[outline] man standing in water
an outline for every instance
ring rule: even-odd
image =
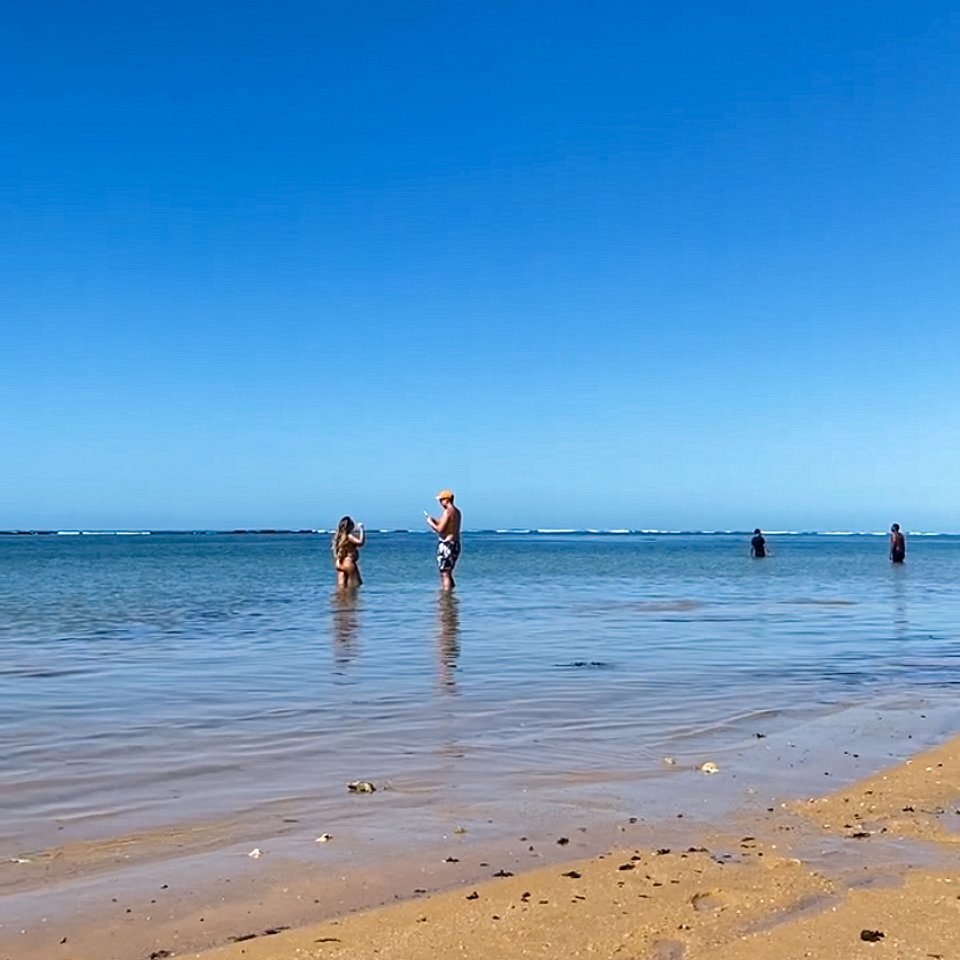
[[[436,557],[442,590],[447,591],[454,589],[453,571],[461,550],[460,536],[461,532],[461,512],[454,504],[454,493],[449,490],[443,490],[435,496],[443,511],[440,517],[435,519],[426,514],[426,522],[440,539],[438,544]]]
[[[766,558],[766,542],[759,528],[754,529],[754,535],[751,541],[751,556],[755,558]]]
[[[905,538],[901,531],[898,523],[894,523],[891,528],[889,551],[889,558],[892,563],[897,564],[903,563],[905,559]]]

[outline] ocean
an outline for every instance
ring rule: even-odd
[[[353,596],[334,593],[327,534],[152,534],[148,536],[0,536],[0,747],[4,760],[0,798],[0,850],[9,856],[181,830],[180,854],[194,853],[189,831],[198,824],[220,824],[222,847],[258,836],[282,846],[283,825],[309,818],[310,830],[353,831],[412,845],[426,832],[466,821],[501,830],[571,812],[589,820],[640,807],[649,816],[708,778],[674,779],[706,759],[751,770],[786,766],[768,752],[820,738],[840,749],[854,733],[883,751],[880,718],[892,712],[940,718],[916,738],[918,747],[960,727],[955,701],[960,670],[960,537],[911,537],[904,566],[889,565],[883,536],[768,535],[769,558],[749,558],[749,535],[537,533],[467,533],[453,596],[438,593],[433,538],[424,533],[371,533],[361,555],[364,587]],[[377,784],[379,808],[347,793],[346,783],[360,778]]]

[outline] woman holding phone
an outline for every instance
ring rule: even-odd
[[[332,539],[331,547],[338,588],[349,588],[361,586],[362,582],[358,564],[359,550],[365,543],[365,531],[362,523],[355,524],[351,517],[345,515],[340,521]]]

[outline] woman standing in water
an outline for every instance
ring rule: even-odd
[[[332,550],[334,565],[337,575],[337,588],[359,587],[362,583],[358,564],[359,550],[365,543],[365,532],[362,524],[355,524],[351,517],[345,515],[340,521],[332,539]]]

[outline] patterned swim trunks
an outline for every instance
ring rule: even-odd
[[[439,571],[442,573],[448,573],[453,571],[461,551],[461,544],[459,540],[455,539],[445,539],[438,542],[436,557]]]

